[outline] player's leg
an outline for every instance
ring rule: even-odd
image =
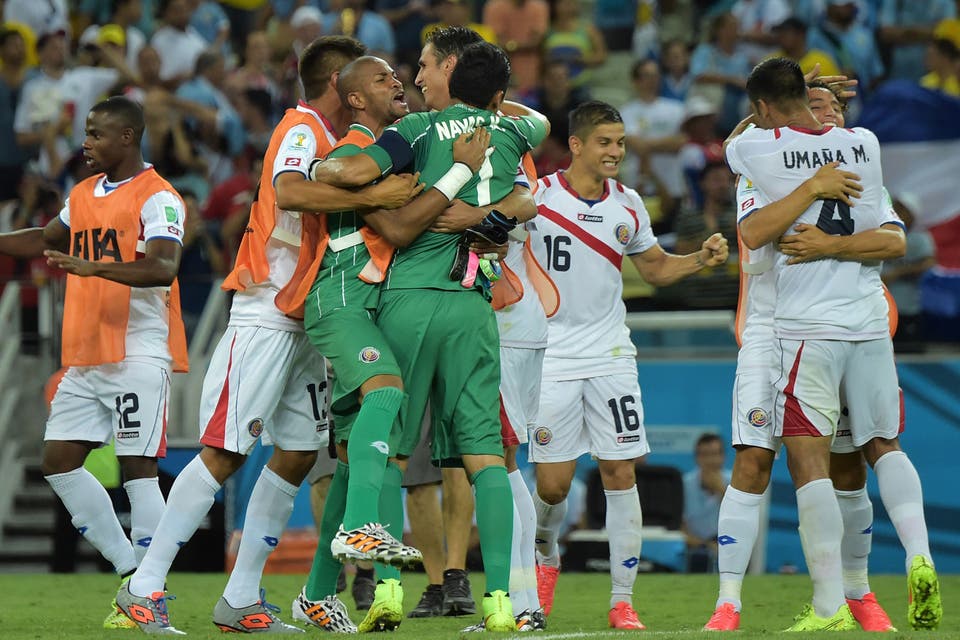
[[[738,355],[738,367],[733,387],[732,433],[731,438],[735,451],[731,481],[721,501],[718,520],[718,557],[719,591],[714,612],[704,629],[728,631],[739,628],[742,584],[757,540],[763,494],[768,486],[776,449],[780,440],[773,435],[773,390],[770,368],[766,363],[772,358],[770,351],[772,344],[764,341],[744,344]]]
[[[865,458],[875,471],[882,501],[906,552],[906,562],[911,600],[908,609],[908,620],[915,629],[936,629],[943,614],[938,581],[931,555],[923,508],[922,486],[915,467],[900,446],[898,435],[901,425],[901,401],[894,362],[892,344],[889,339],[858,342],[852,360],[852,372],[844,381],[844,389],[850,411],[851,431],[855,445],[862,445]]]
[[[469,479],[461,468],[442,468],[442,508],[444,539],[446,548],[442,590],[443,594],[443,616],[472,615],[476,610],[466,569],[466,558],[473,524],[474,506],[474,495]]]
[[[843,596],[842,575],[840,552],[843,524],[836,496],[829,478],[829,448],[840,411],[838,392],[842,373],[849,355],[850,343],[819,341],[780,340],[776,340],[774,361],[781,363],[776,383],[775,421],[787,452],[788,466],[796,488],[800,539],[813,585],[813,602],[801,615],[790,629],[796,631],[829,628],[857,628]]]
[[[610,552],[611,591],[609,621],[611,627],[622,629],[644,629],[632,605],[632,593],[639,562],[641,543],[642,513],[636,483],[635,460],[649,452],[643,424],[643,410],[637,375],[633,373],[590,378],[584,381],[584,393],[585,421],[590,439],[591,453],[597,458],[606,500],[606,527]]]
[[[537,518],[536,548],[538,599],[547,615],[552,609],[554,592],[560,571],[559,537],[566,515],[567,505],[566,500],[576,467],[576,458],[590,450],[584,427],[583,380],[559,381],[543,380],[541,388],[539,426],[533,430],[529,450],[530,461],[536,463],[536,490],[532,497]]]

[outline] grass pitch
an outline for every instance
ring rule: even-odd
[[[635,633],[670,638],[704,638],[701,628],[712,612],[717,590],[716,575],[640,575],[635,586],[634,604],[648,632],[614,632],[607,629],[609,578],[607,574],[560,574],[555,604],[546,632],[525,636],[525,640],[566,640],[622,638]],[[106,631],[100,625],[119,583],[113,576],[100,574],[60,575],[0,575],[0,636],[3,640],[112,639],[142,637],[139,631]],[[737,639],[767,638],[788,626],[810,596],[811,586],[807,576],[770,576],[748,577],[744,587],[745,609]],[[223,634],[212,625],[211,612],[227,580],[223,574],[171,574],[167,587],[178,597],[168,605],[172,624],[192,638],[223,638]],[[938,632],[912,632],[906,622],[906,579],[901,576],[873,576],[870,583],[900,632],[888,638],[960,639],[960,616],[951,607],[950,594],[960,591],[960,576],[941,576],[941,590],[945,595],[945,618]],[[430,640],[434,638],[457,638],[462,628],[477,621],[478,617],[407,620],[390,636],[398,640]],[[305,576],[267,575],[263,582],[269,600],[282,608],[281,617],[290,622],[290,604],[304,582]],[[406,611],[414,607],[426,583],[425,575],[410,573],[404,579]],[[872,637],[862,632],[814,634],[824,640],[836,636],[848,639]],[[349,592],[340,595],[351,609],[352,620],[359,622],[363,616],[354,610]],[[475,596],[481,596],[482,575],[472,574]],[[333,638],[315,629],[308,629],[307,635]]]

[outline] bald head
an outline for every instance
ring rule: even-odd
[[[337,80],[337,90],[341,101],[347,109],[353,108],[349,102],[348,97],[351,93],[360,92],[362,93],[365,87],[369,86],[376,75],[383,72],[392,73],[391,69],[386,61],[374,56],[362,56],[344,66],[341,70]]]

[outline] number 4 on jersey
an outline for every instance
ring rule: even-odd
[[[829,235],[852,235],[854,232],[854,221],[851,216],[849,205],[839,200],[824,200],[818,221],[816,226]]]

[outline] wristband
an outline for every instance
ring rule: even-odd
[[[470,251],[468,254],[468,260],[463,278],[461,280],[461,285],[465,288],[472,288],[474,285],[476,280],[478,268],[480,264],[480,260],[474,252]]]
[[[316,176],[315,172],[323,160],[319,158],[314,158],[310,163],[308,167],[308,179],[312,181],[316,181]]]
[[[461,189],[467,184],[474,175],[472,170],[465,163],[456,162],[451,167],[443,176],[434,183],[433,187],[440,191],[449,201],[453,200]]]
[[[480,269],[490,283],[495,282],[501,278],[502,270],[497,260],[481,259],[479,262]]]

